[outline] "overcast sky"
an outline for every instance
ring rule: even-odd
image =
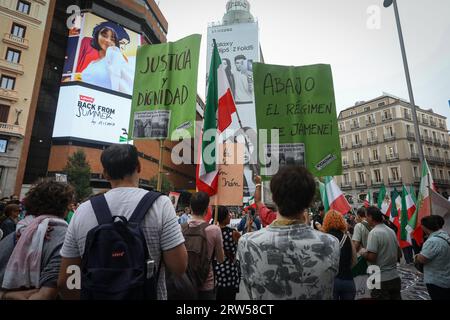
[[[367,101],[387,92],[408,100],[408,96],[393,8],[385,9],[382,5],[383,0],[279,0],[275,1],[261,0],[249,0],[252,14],[259,20],[260,42],[266,63],[297,66],[320,63],[326,63],[331,65],[333,72],[336,100],[338,111],[354,105],[356,101]],[[398,0],[401,19],[409,62],[416,104],[423,108],[429,108],[449,118],[450,82],[450,0]],[[174,41],[194,33],[202,34],[198,92],[204,98],[206,59],[206,39],[208,23],[221,21],[225,11],[227,0],[156,0],[169,23],[168,41]],[[375,16],[368,13],[369,7],[374,5],[379,6],[380,29],[368,28],[368,20]]]

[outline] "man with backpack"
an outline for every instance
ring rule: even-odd
[[[182,229],[185,240],[185,244],[188,254],[188,268],[187,273],[198,293],[198,300],[215,300],[216,296],[214,276],[212,264],[214,257],[218,263],[223,263],[224,259],[222,233],[220,227],[216,225],[211,225],[203,220],[208,210],[209,200],[208,194],[204,192],[193,193],[191,200],[191,204],[192,218],[189,222],[182,225]]]
[[[101,158],[105,178],[110,182],[112,190],[103,195],[97,196],[79,206],[69,226],[61,253],[62,259],[58,285],[64,298],[80,299],[80,294],[82,299],[122,300],[167,299],[165,276],[166,267],[172,274],[180,275],[185,272],[187,265],[187,254],[183,238],[174,208],[169,198],[158,193],[138,189],[140,168],[137,149],[131,145],[112,145],[102,153]],[[77,276],[77,270],[81,271],[81,290],[73,289],[67,283],[73,275]]]

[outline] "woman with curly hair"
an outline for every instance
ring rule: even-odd
[[[325,216],[322,228],[323,232],[333,235],[340,241],[340,253],[339,272],[335,279],[333,296],[335,300],[354,300],[356,293],[356,289],[352,273],[352,268],[356,262],[356,251],[352,243],[350,234],[348,233],[346,221],[343,216],[338,211],[330,210]]]
[[[0,242],[0,299],[11,300],[42,300],[55,299],[57,295],[57,280],[61,261],[60,250],[63,244],[68,224],[64,220],[74,196],[73,188],[66,184],[50,180],[43,180],[38,183],[27,193],[24,204],[28,213],[27,217],[18,223],[16,230]]]

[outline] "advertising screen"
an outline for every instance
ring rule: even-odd
[[[69,30],[69,36],[55,122],[53,138],[75,138],[89,140],[101,143],[117,143],[126,141],[123,129],[128,128],[131,109],[131,96],[133,91],[134,73],[136,62],[137,49],[141,44],[141,35],[125,28],[114,22],[106,20],[91,13],[83,13],[78,21],[77,26]]]
[[[256,145],[256,118],[254,98],[253,63],[260,62],[259,30],[257,23],[243,23],[234,25],[214,26],[208,28],[207,53],[207,70],[209,70],[213,46],[213,40],[216,41],[218,49],[222,62],[225,66],[225,70],[236,105],[237,111],[241,120],[243,128],[242,134],[234,142],[245,143],[244,184],[244,201],[254,194],[255,188],[253,180],[253,176],[258,174],[257,165],[250,163],[251,153],[256,152],[254,145]],[[239,123],[235,113],[233,119],[232,128],[236,130],[239,129]]]

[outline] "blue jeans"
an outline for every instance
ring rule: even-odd
[[[344,280],[336,278],[335,277],[334,290],[333,294],[334,296],[334,300],[354,300],[356,295],[356,288],[355,284],[353,280]]]

